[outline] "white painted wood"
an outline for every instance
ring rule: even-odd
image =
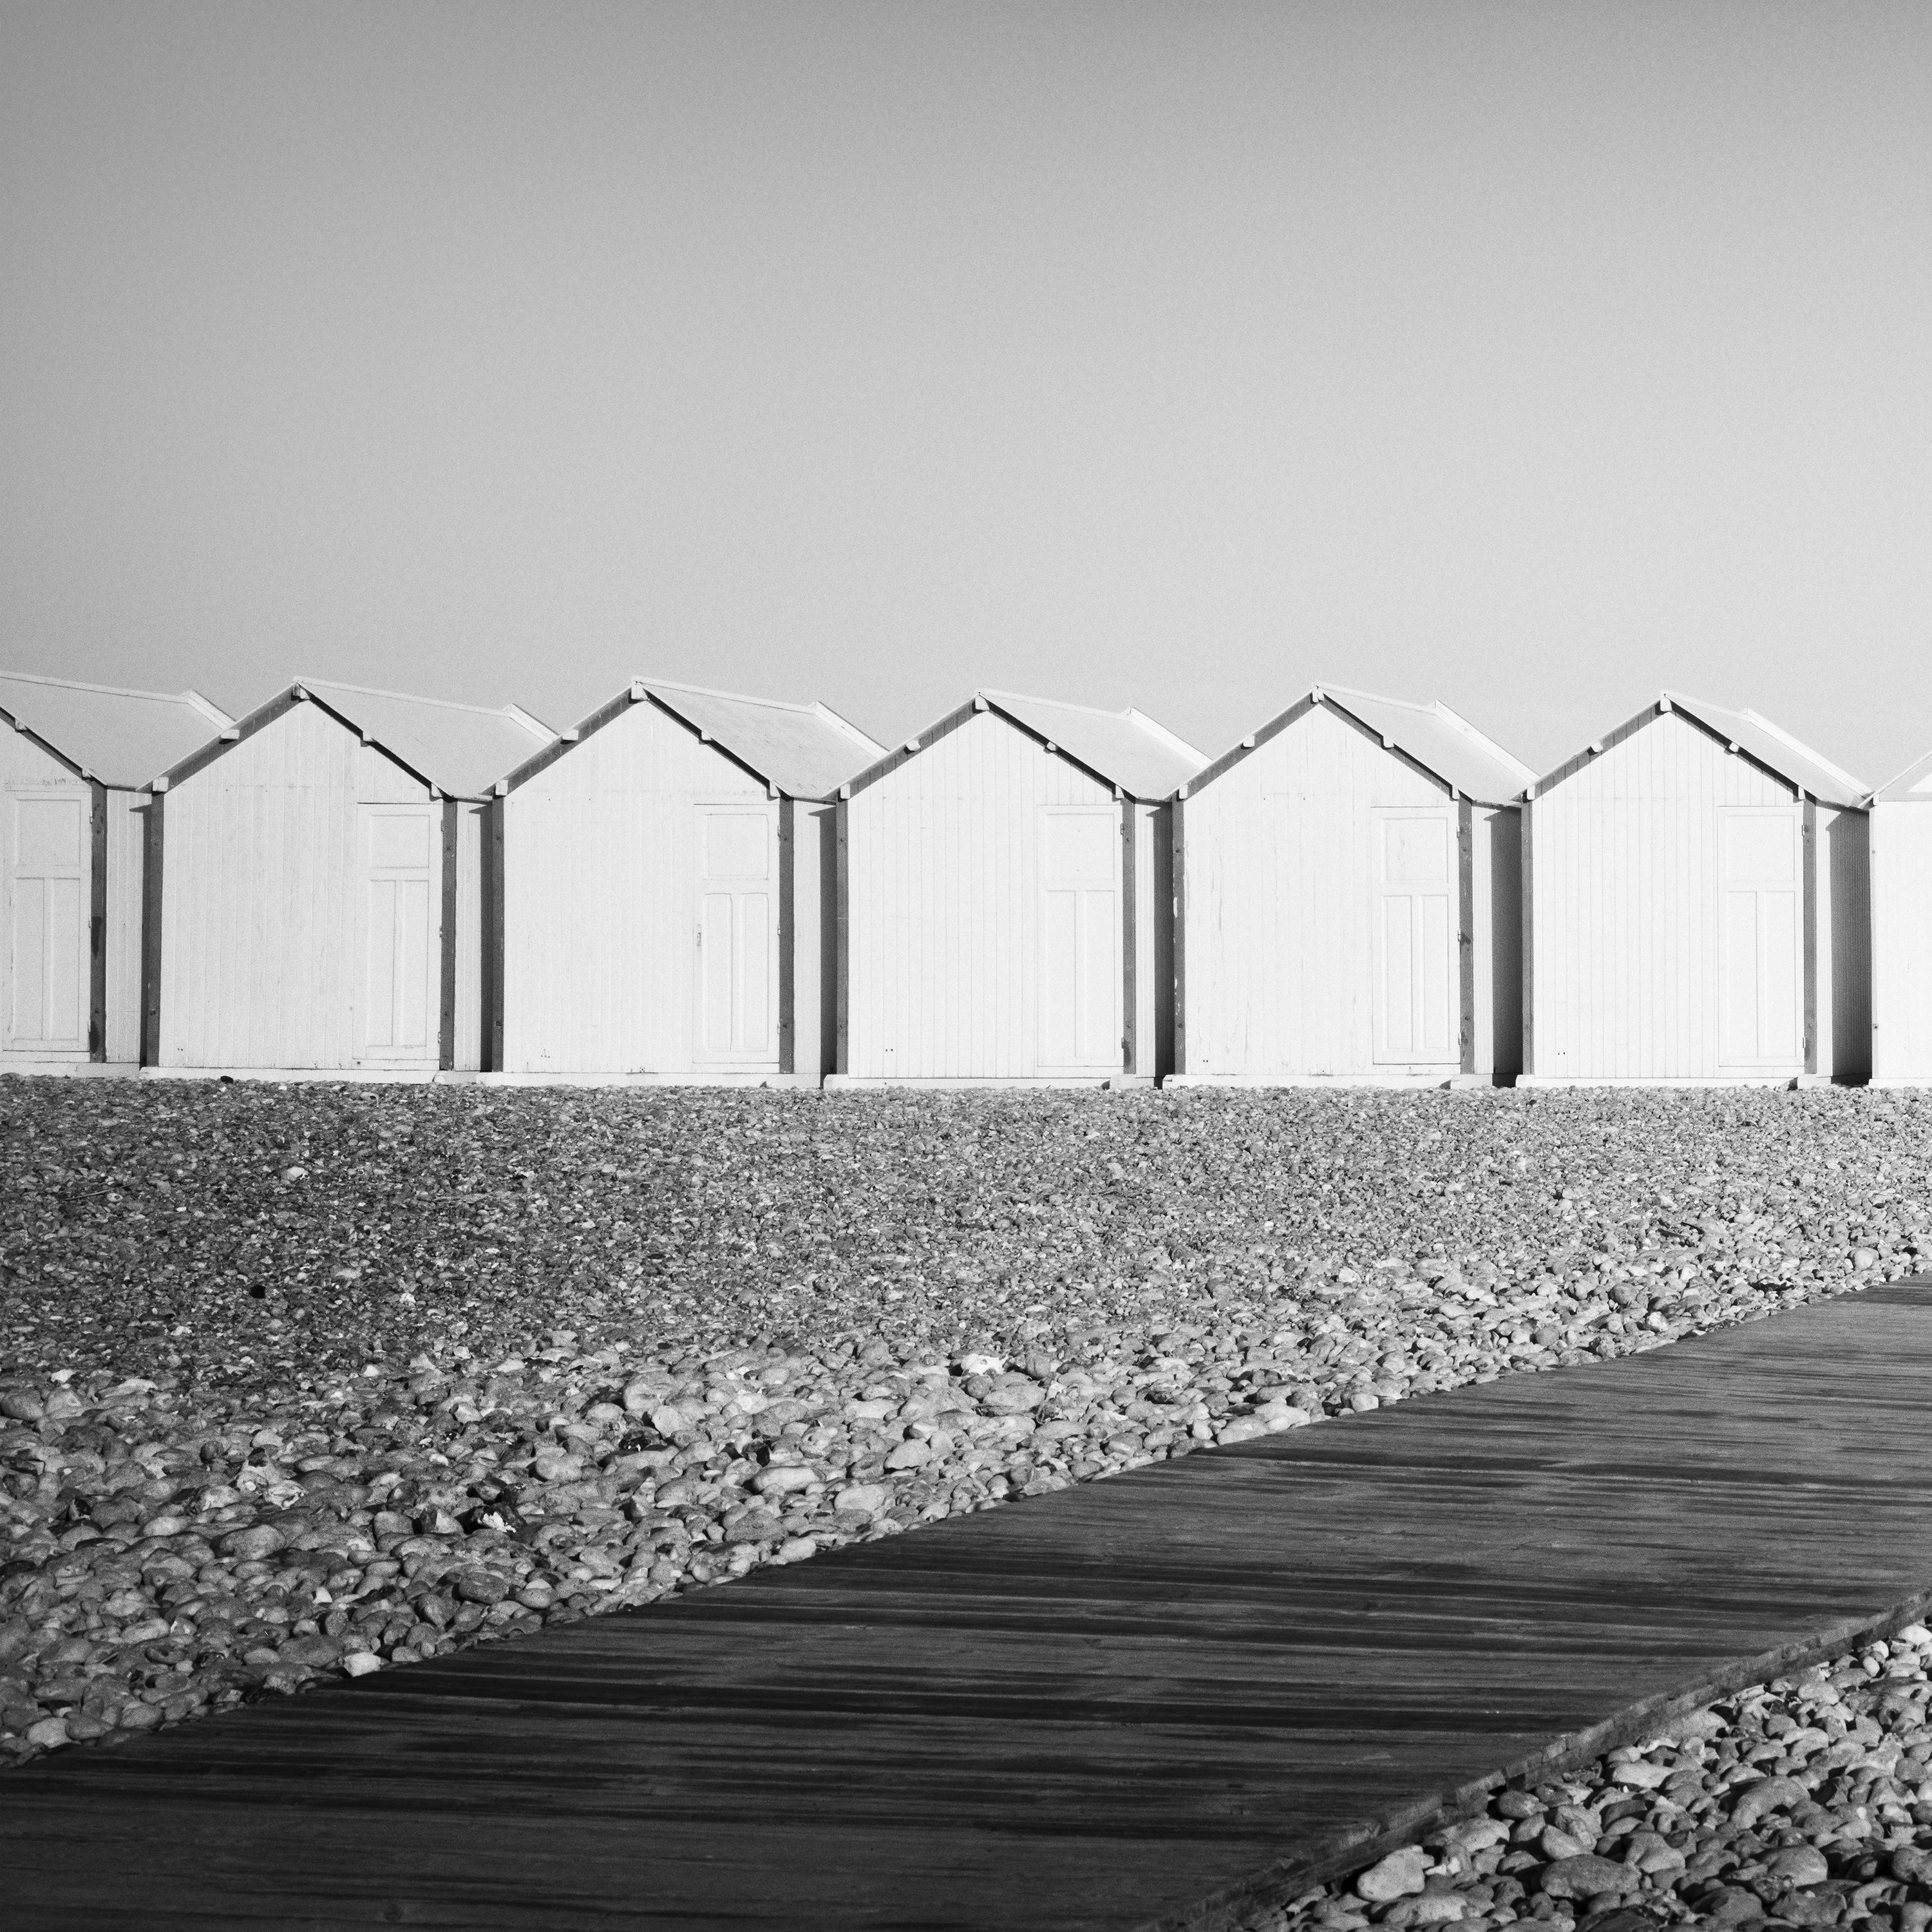
[[[1112,806],[1049,808],[1042,815],[1042,854],[1041,867],[1042,957],[1040,1065],[1048,1070],[1090,1071],[1120,1066],[1121,938],[1120,817]]]
[[[1188,1076],[1272,1081],[1396,1079],[1438,1082],[1460,1072],[1463,1024],[1458,904],[1458,807],[1446,786],[1328,707],[1310,707],[1190,794],[1180,814],[1180,1069]],[[1406,876],[1417,851],[1436,851],[1445,870],[1426,881]],[[1385,828],[1395,827],[1396,869],[1388,871]],[[1471,944],[1489,952],[1491,933],[1471,932]]]
[[[364,940],[366,969],[362,1060],[385,1064],[420,1064],[435,1060],[440,1020],[441,916],[440,812],[433,805],[380,805],[362,807],[366,864]]]
[[[842,1074],[846,1080],[937,1082],[1120,1078],[1124,934],[1122,817],[1112,788],[994,710],[962,711],[950,724],[922,736],[922,749],[854,789],[845,809],[846,1030]],[[1100,934],[1110,904],[1115,942],[1110,951]],[[1050,816],[1094,829],[1046,831]]]
[[[779,808],[766,786],[679,719],[648,700],[628,704],[568,750],[512,789],[503,802],[504,1070],[514,1074],[679,1074],[739,1064],[750,1071],[778,1069],[776,1033],[734,1063],[728,1055],[700,1057],[698,1042],[700,808],[727,808],[760,816],[775,832]],[[776,875],[766,886],[776,906]]]
[[[1804,979],[1801,814],[1795,807],[1727,808],[1719,812],[1720,931],[1720,1070],[1753,1070],[1791,1065],[1802,1060]]]
[[[0,1010],[0,1052],[37,1058],[86,1057],[89,1000],[88,931],[91,870],[89,798],[85,789],[53,785],[40,788],[10,788],[0,796],[0,838],[4,840],[4,923],[7,980],[4,1008]]]
[[[1870,814],[1870,928],[1872,934],[1871,1073],[1874,1081],[1932,1083],[1932,802],[1903,800],[1879,802]]]
[[[85,929],[91,900],[90,786],[28,736],[0,724],[0,1060],[60,1064],[87,1059],[88,980]],[[80,825],[78,889],[71,868],[46,858],[46,805],[63,800],[62,826]],[[29,806],[24,826],[20,816],[22,803]]]
[[[1456,825],[1446,814],[1438,810],[1376,812],[1372,824],[1374,853],[1372,953],[1376,1058],[1378,1063],[1407,1065],[1458,1059]]]
[[[695,927],[698,953],[694,1059],[704,1066],[766,1064],[778,1070],[777,926],[778,878],[776,814],[766,806],[748,802],[739,805],[700,805],[695,808],[694,826],[699,866]]]
[[[399,1043],[390,1035],[415,1030],[413,1021],[375,1018],[378,1046],[370,1045],[370,892],[376,878],[367,826],[372,807],[406,805],[427,822],[435,814],[426,787],[316,704],[297,704],[171,788],[166,798],[162,887],[160,1064],[164,1067],[349,1069],[364,1064],[435,1068],[437,1044],[435,964],[427,968],[430,1021],[422,1045]],[[440,839],[431,836],[430,925],[439,923]]]
[[[1793,788],[1676,712],[1651,717],[1604,740],[1601,754],[1576,760],[1540,784],[1531,812],[1533,1075],[1552,1079],[1716,1079],[1731,1069],[1720,1042],[1726,959],[1720,824],[1727,811],[1781,812],[1788,827],[1799,822]],[[1735,1071],[1804,1072],[1801,1040],[1783,1061],[1756,1060]]]

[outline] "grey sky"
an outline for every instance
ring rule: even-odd
[[[980,682],[1144,710],[1216,751],[1317,677],[1449,702],[1543,769],[1666,685],[1766,711],[1873,782],[1932,745],[1932,8],[1909,4],[1048,5],[92,5],[64,0],[0,11],[0,664],[256,702],[296,670],[529,707],[567,724],[638,671],[834,704],[881,736],[904,736]]]

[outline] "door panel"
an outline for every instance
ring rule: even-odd
[[[1040,1063],[1042,1066],[1116,1071],[1121,1066],[1119,818],[1112,807],[1049,808],[1043,821]]]
[[[365,892],[366,970],[362,1033],[365,1057],[388,1064],[433,1065],[437,1056],[440,982],[440,844],[431,806],[364,806],[367,871]]]
[[[777,911],[775,812],[770,806],[711,806],[698,808],[698,879],[694,1055],[699,1060],[755,1067],[776,1066],[777,1055],[776,973]]]
[[[1375,1059],[1387,1064],[1454,1063],[1460,1060],[1459,979],[1456,950],[1456,843],[1454,819],[1444,812],[1378,812],[1374,819],[1372,999]]]
[[[1732,808],[1722,812],[1720,824],[1720,1052],[1725,1066],[1795,1066],[1804,1055],[1801,821],[1795,808]]]
[[[4,830],[6,976],[0,1046],[17,1052],[80,1056],[87,1052],[89,986],[87,943],[89,801],[67,792],[41,796],[16,794],[0,802]]]

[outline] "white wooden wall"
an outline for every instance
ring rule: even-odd
[[[1316,706],[1190,796],[1180,808],[1183,911],[1180,1068],[1184,1074],[1265,1078],[1447,1076],[1462,1070],[1465,1057],[1459,952],[1460,814],[1448,789],[1328,709]],[[1378,843],[1396,823],[1413,824],[1448,856],[1447,961],[1432,940],[1428,957],[1451,1005],[1446,1029],[1432,1027],[1412,1058],[1376,1019],[1378,975],[1384,970],[1376,937]],[[1486,909],[1493,888],[1488,836],[1475,837],[1471,856],[1478,906]],[[1473,935],[1479,986],[1493,998],[1490,920],[1480,920]],[[1486,1054],[1493,1043],[1479,1034],[1472,1050]],[[1486,836],[1494,814],[1480,816]]]
[[[1887,801],[1874,806],[1870,822],[1871,1076],[1876,1080],[1932,1082],[1932,802]]]
[[[1531,962],[1530,1071],[1546,1078],[1658,1079],[1784,1077],[1808,1071],[1802,1030],[1795,1052],[1742,1053],[1724,1038],[1726,814],[1762,814],[1773,826],[1788,822],[1799,837],[1798,918],[1804,917],[1802,834],[1804,814],[1792,788],[1673,712],[1636,728],[1550,785],[1529,809]],[[1831,895],[1826,891],[1808,908],[1816,923],[1821,1034],[1833,1009]],[[1828,875],[1828,836],[1812,839],[1811,860]]]
[[[0,1064],[8,1060],[86,1060],[92,996],[89,930],[92,914],[93,788],[22,734],[0,726]]]
[[[778,1072],[778,801],[769,799],[766,785],[648,700],[634,703],[513,790],[503,802],[503,1068],[509,1072],[756,1073]],[[771,828],[770,1013],[762,1050],[704,1053],[698,1036],[700,815],[717,806],[764,813]],[[798,896],[795,969],[802,962],[815,1000],[819,921],[816,856],[804,859],[812,890]],[[802,829],[794,852],[812,842]],[[818,1052],[814,1024],[806,1049]]]
[[[1096,1078],[1120,1075],[1125,910],[1124,860],[1131,835],[1152,901],[1154,819],[1114,800],[1112,790],[992,711],[975,713],[853,796],[845,807],[846,1026],[844,1071],[854,1077],[896,1079]],[[1055,1020],[1045,964],[1050,924],[1085,892],[1085,903],[1066,916],[1086,921],[1104,892],[1114,894],[1113,1012],[1090,1016],[1084,1032],[1090,1052],[1078,1059],[1051,1058],[1043,1037]],[[1112,875],[1084,883],[1071,868],[1063,879],[1052,876],[1055,848],[1066,857],[1067,835],[1049,825],[1087,813],[1112,826]],[[1150,960],[1138,976],[1151,982]],[[1097,946],[1099,934],[1080,929]]]
[[[158,1061],[164,1066],[308,1069],[380,1065],[405,1071],[435,1068],[438,1055],[436,955],[440,938],[440,808],[418,781],[314,704],[298,704],[179,783],[164,796]],[[416,1016],[401,1041],[371,1037],[382,1001],[372,1002],[370,902],[381,878],[399,869],[371,863],[370,807],[412,807],[428,824],[428,1039]]]

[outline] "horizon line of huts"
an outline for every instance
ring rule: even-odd
[[[889,748],[832,710],[640,678],[568,730],[528,714],[302,678],[240,719],[201,698],[0,674],[0,1070],[788,1083],[1817,1082],[1932,1081],[1932,755],[1874,792],[1763,717],[1667,693],[1540,777],[1448,708],[1318,686],[1212,760],[1146,716],[982,690],[916,736]]]

